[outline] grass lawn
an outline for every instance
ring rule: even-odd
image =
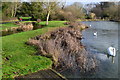
[[[0,30],[3,30],[8,29],[12,27],[19,27],[19,26],[13,23],[9,22],[10,23],[0,24]],[[34,21],[22,21],[23,23],[30,22],[36,22]]]
[[[18,18],[27,19],[31,19],[33,17],[20,17]]]
[[[4,30],[12,27],[20,27],[18,25],[11,23],[8,23],[4,24],[0,24],[0,30]]]
[[[37,35],[44,34],[44,33],[49,31],[49,30],[54,28],[52,27],[57,27],[64,26],[64,21],[49,21],[49,25],[41,29],[34,30],[30,31],[24,32],[13,34],[8,36],[0,37],[0,40],[2,37],[2,52],[3,50],[2,55],[3,60],[2,64],[3,62],[2,68],[3,74],[3,78],[12,78],[19,75],[23,75],[33,72],[35,72],[42,69],[50,68],[52,65],[52,61],[48,58],[42,56],[38,56],[34,54],[37,52],[37,51],[34,46],[29,46],[24,43],[28,40],[28,39]],[[45,24],[45,22],[41,22],[40,24]]]
[[[9,23],[1,24],[0,25],[0,31],[3,30],[8,29],[14,27],[19,27],[19,26],[11,22],[7,22]],[[31,22],[37,22],[35,21],[22,21],[22,23]],[[44,23],[43,21],[42,24]]]
[[[1,80],[2,76],[1,77],[2,73],[2,55],[0,53],[0,80]]]
[[[12,27],[20,27],[17,25],[13,23],[0,24],[0,30],[5,30],[5,29],[8,29]],[[63,24],[60,24],[65,21],[58,22],[58,21],[50,21],[50,23],[49,23],[49,27],[56,27],[56,26],[59,26],[59,25],[62,26]],[[22,23],[26,23],[26,22],[36,22],[36,21],[22,21]],[[43,21],[40,24],[45,25],[46,21]],[[56,24],[54,24],[55,22]],[[54,24],[54,25],[53,24]]]

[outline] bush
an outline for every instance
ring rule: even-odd
[[[36,27],[40,25],[38,22],[32,22],[33,26]]]
[[[37,22],[33,22],[32,25],[33,23],[33,30],[38,29],[44,27]]]
[[[41,21],[41,19],[37,19],[37,23],[40,23]]]

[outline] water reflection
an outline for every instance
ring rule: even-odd
[[[102,22],[82,22],[88,25],[92,24],[90,25],[92,26],[88,29],[84,31],[83,30],[83,35],[85,39],[83,40],[82,41],[85,46],[87,46],[87,50],[90,51],[90,52],[95,54],[97,58],[98,59],[100,60],[100,64],[98,72],[96,72],[95,76],[98,77],[113,78],[118,77],[118,56],[114,57],[114,64],[112,63],[113,57],[108,58],[107,53],[108,55],[108,51],[107,50],[111,45],[117,49],[118,49],[118,23],[114,22],[100,21]],[[96,32],[97,30],[97,37],[92,35],[93,32]]]
[[[100,65],[99,63],[99,67],[97,71],[98,72],[93,73],[92,75],[82,76],[79,72],[79,71],[72,72],[68,72],[71,70],[68,70],[61,73],[68,78],[72,77],[73,78],[89,77],[92,78],[117,78],[118,76],[118,51],[116,57],[114,59],[114,65],[112,62],[112,57],[108,58],[107,56],[108,52],[107,53],[108,46],[109,48],[112,44],[117,50],[118,48],[118,34],[119,28],[118,30],[118,25],[120,25],[120,23],[115,22],[103,21],[86,21],[88,22],[83,22],[84,24],[91,25],[91,27],[87,29],[82,32],[84,39],[83,38],[82,42],[86,47],[86,49],[90,52],[94,54],[99,61]],[[97,32],[97,36],[92,35],[96,32]]]

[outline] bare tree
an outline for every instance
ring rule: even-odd
[[[89,13],[94,6],[95,8],[95,4],[93,3],[89,3],[91,4],[85,4],[84,7],[86,11],[87,14],[89,14]]]
[[[84,15],[83,8],[82,6],[84,6],[80,3],[76,2],[72,4],[66,7],[65,7],[64,11],[67,12],[71,13],[72,17],[73,15],[75,19],[76,17],[76,19],[79,18],[83,18],[85,14]]]
[[[54,10],[56,7],[60,2],[57,2],[56,0],[53,2],[51,2],[48,0],[49,1],[44,3],[44,4],[46,8],[47,12],[46,25],[48,25],[48,23],[50,15],[51,12],[54,11]]]
[[[64,9],[65,8],[66,2],[61,2],[61,9]]]
[[[10,17],[15,17],[16,15],[17,10],[20,6],[22,3],[18,2],[18,0],[14,1],[16,2],[2,2],[2,11],[5,13],[3,15]]]
[[[19,2],[18,0],[15,0],[15,2],[12,2],[11,5],[11,17],[15,17],[18,6]]]

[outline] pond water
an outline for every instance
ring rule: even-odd
[[[87,29],[82,32],[84,39],[82,41],[83,45],[86,46],[87,51],[88,51],[94,54],[99,62],[98,68],[96,72],[91,74],[90,76],[89,74],[84,76],[79,73],[81,72],[76,71],[70,72],[70,70],[67,70],[60,73],[68,78],[117,78],[119,77],[118,72],[118,57],[119,51],[118,51],[116,56],[114,58],[114,63],[112,63],[112,58],[110,57],[109,59],[107,56],[107,48],[111,46],[111,45],[115,47],[117,50],[118,48],[118,32],[120,29],[120,28],[117,27],[120,26],[120,23],[116,22],[104,21],[84,21],[86,22],[81,22],[89,26],[90,24],[91,26],[91,27]],[[92,33],[97,32],[97,36],[92,35],[94,34]]]

